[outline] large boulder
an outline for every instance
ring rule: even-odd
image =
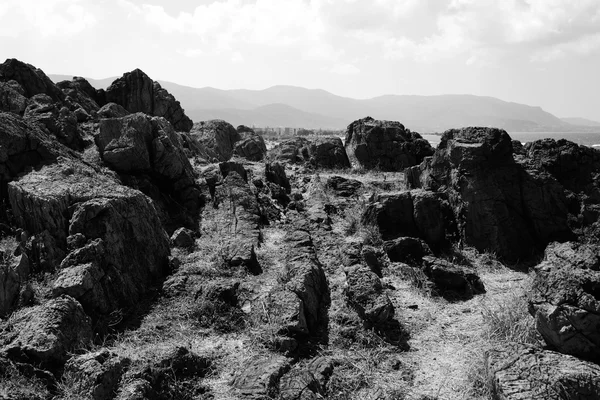
[[[297,137],[282,142],[269,152],[269,158],[273,161],[294,164],[304,164],[319,168],[350,168],[350,163],[342,142],[340,138],[336,137],[322,137],[310,140],[302,137]]]
[[[241,140],[235,142],[233,151],[234,155],[244,158],[250,161],[260,161],[267,155],[267,150],[265,142],[262,136],[258,135],[254,131],[247,127],[242,126],[238,126],[237,130],[241,137]]]
[[[535,319],[537,329],[548,344],[563,353],[598,362],[600,358],[600,282],[600,246],[569,242],[561,244],[555,242],[547,247],[545,254],[545,259],[537,268],[530,296],[530,311]]]
[[[359,264],[346,268],[346,285],[345,294],[349,305],[353,307],[369,327],[376,327],[383,326],[393,319],[395,311],[394,307],[386,293],[379,277],[367,267]]]
[[[192,155],[200,157],[208,161],[227,161],[232,157],[234,149],[235,143],[241,140],[241,136],[232,125],[222,120],[212,120],[195,123],[189,135],[189,145]]]
[[[0,82],[8,82],[12,80],[16,81],[23,89],[23,95],[28,98],[38,94],[47,94],[53,101],[58,102],[64,100],[65,96],[61,90],[50,80],[43,71],[29,64],[24,63],[16,59],[7,59],[4,63],[0,64]]]
[[[68,358],[70,352],[80,348],[91,343],[92,335],[92,327],[90,318],[85,314],[80,304],[70,296],[62,296],[51,300],[41,305],[20,310],[12,316],[8,330],[0,339],[0,352],[6,354],[9,358],[19,361],[26,361],[32,363],[40,363],[47,366],[63,364]]]
[[[173,197],[188,210],[195,213],[200,209],[202,201],[200,191],[197,186],[193,169],[183,150],[181,138],[164,118],[156,117],[150,117],[141,113],[137,113],[122,118],[102,119],[99,125],[99,133],[96,140],[102,158],[109,167],[121,174],[136,175],[147,174],[162,193],[166,193]]]
[[[106,104],[104,90],[97,90],[85,79],[81,77],[73,77],[72,81],[63,81],[56,84],[62,90],[66,97],[66,101],[72,104],[72,108],[81,107],[87,114],[91,115],[96,113],[102,105]]]
[[[575,357],[537,348],[521,345],[512,345],[502,349],[494,349],[486,353],[486,372],[491,385],[493,398],[500,400],[561,400],[566,399],[591,400],[600,398],[600,367],[596,364],[580,360]]]
[[[25,91],[16,81],[12,80],[6,82],[0,82],[0,111],[4,111],[22,115],[27,106],[28,100],[24,95]]]
[[[405,128],[401,123],[394,121],[381,121],[368,117],[353,122],[347,127],[345,139],[346,152],[351,163],[355,167],[360,167],[368,169],[378,168],[384,171],[401,171],[406,168],[421,163],[424,158],[433,154],[433,149],[427,140],[423,139],[420,135]]]
[[[179,102],[157,82],[153,81],[141,70],[137,69],[127,73],[120,78],[114,81],[106,90],[106,98],[107,102],[113,102],[122,106],[131,113],[141,112],[154,116],[163,117],[172,124],[176,131],[188,132],[192,127],[193,123],[186,115]]]
[[[10,183],[8,189],[10,204],[18,224],[32,234],[47,232],[56,242],[56,247],[69,252],[61,264],[60,272],[54,284],[53,295],[68,294],[77,298],[91,314],[107,314],[115,310],[133,305],[165,275],[168,264],[169,239],[162,227],[157,212],[150,200],[140,192],[118,184],[113,178],[103,175],[83,164],[62,158],[60,163],[44,167]],[[70,240],[76,236],[81,240]],[[67,243],[73,244],[67,250]]]
[[[118,118],[125,117],[131,113],[120,105],[111,102],[104,105],[98,110],[97,115],[100,118]]]
[[[568,225],[568,205],[563,186],[546,171],[526,168],[513,159],[511,138],[505,131],[493,128],[479,128],[471,127],[446,131],[433,157],[425,160],[420,166],[409,169],[406,174],[409,186],[444,192],[452,208],[462,241],[482,251],[492,251],[502,258],[513,261],[532,255],[553,240],[568,240],[574,236]]]

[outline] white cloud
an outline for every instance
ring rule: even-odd
[[[337,64],[328,70],[331,72],[335,74],[344,75],[355,75],[359,73],[360,73],[360,69],[354,65],[352,64]]]
[[[189,58],[195,58],[200,56],[204,54],[204,51],[201,49],[193,48],[190,48],[186,49],[180,49],[176,52]]]
[[[4,0],[0,14],[0,33],[5,35],[16,36],[25,31],[32,29],[36,30],[41,36],[70,36],[81,32],[95,25],[97,21],[93,13],[88,10],[84,1],[78,0],[46,0],[42,2],[33,0]]]

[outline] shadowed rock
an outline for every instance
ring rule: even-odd
[[[106,90],[106,98],[107,102],[113,102],[122,106],[128,111],[133,113],[142,112],[149,115],[163,117],[172,124],[173,128],[178,131],[189,132],[192,127],[193,123],[186,115],[180,104],[167,90],[163,89],[159,83],[150,79],[145,73],[138,69],[133,70],[133,71],[126,73],[120,78],[114,81]]]
[[[304,164],[318,168],[349,168],[350,164],[342,143],[341,139],[337,137],[321,137],[309,140],[309,139],[299,137],[279,143],[276,147],[269,151],[269,160],[293,164]]]
[[[263,137],[257,134],[250,128],[242,126],[238,126],[237,131],[240,135],[241,139],[239,141],[235,142],[233,152],[236,155],[251,161],[260,161],[267,155],[267,149]]]
[[[554,352],[521,345],[492,350],[486,353],[486,370],[492,386],[492,397],[499,400],[565,400],[592,400],[600,397],[600,367],[593,363],[582,361],[574,357]]]
[[[423,139],[420,135],[405,128],[401,123],[394,121],[381,121],[369,117],[352,122],[347,128],[345,139],[345,148],[352,167],[362,167],[368,169],[378,168],[384,171],[401,171],[406,168],[421,163],[424,158],[433,154],[433,149],[427,140]]]
[[[546,342],[560,352],[595,361],[600,360],[600,281],[600,246],[568,242],[562,244],[554,243],[548,246],[545,253],[545,260],[537,267],[529,302],[530,310],[536,321],[536,327]]]
[[[27,107],[28,101],[24,95],[25,91],[19,84],[17,81],[11,80],[6,82],[0,82],[0,111],[9,112],[22,115]]]
[[[0,64],[0,82],[7,82],[13,80],[17,82],[23,89],[23,95],[28,98],[32,97],[38,94],[46,94],[55,102],[62,101],[65,97],[63,93],[46,75],[43,71],[16,59],[7,59],[4,63]]]
[[[187,137],[189,141],[187,145],[190,150],[190,155],[196,156],[210,162],[218,162],[227,161],[232,157],[234,149],[235,143],[241,140],[241,136],[232,125],[222,120],[211,120],[199,122],[194,124],[192,129]]]

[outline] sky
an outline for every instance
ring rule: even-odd
[[[48,74],[68,74],[98,79],[116,76],[139,67],[155,80],[165,80],[192,87],[213,87],[221,89],[263,89],[277,84],[323,89],[338,95],[356,98],[369,98],[386,94],[434,95],[441,94],[471,94],[497,97],[503,100],[538,106],[560,117],[583,117],[600,121],[600,0],[167,0],[1,0],[0,5],[0,58],[16,58],[40,68]]]

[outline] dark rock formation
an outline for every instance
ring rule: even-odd
[[[267,155],[267,149],[263,137],[257,134],[250,128],[243,126],[238,126],[237,131],[240,135],[241,139],[234,144],[233,154],[251,161],[261,161]]]
[[[283,141],[269,152],[269,160],[294,164],[304,164],[319,168],[349,168],[350,164],[342,143],[341,139],[336,137],[325,137],[312,140],[304,138],[299,137],[289,140]]]
[[[425,274],[434,285],[435,290],[443,296],[452,299],[468,299],[477,294],[481,294],[485,293],[485,287],[473,268],[469,268],[457,265],[442,259],[428,256],[423,258],[423,270]]]
[[[55,102],[63,101],[65,97],[62,91],[48,78],[44,72],[29,64],[27,64],[15,59],[8,59],[2,64],[0,64],[0,82],[8,82],[12,80],[16,81],[23,89],[23,94],[27,99],[38,94],[46,94]]]
[[[404,263],[413,266],[420,266],[423,260],[423,257],[432,255],[431,249],[429,247],[423,240],[411,237],[401,237],[396,239],[384,242],[384,249],[391,261]]]
[[[406,129],[401,123],[393,121],[381,121],[368,117],[363,119],[355,121],[349,125],[346,131],[345,144],[346,152],[351,163],[355,167],[362,167],[368,169],[378,168],[384,171],[401,171],[406,168],[421,163],[424,158],[433,154],[433,150],[428,141],[424,139],[417,133]]]
[[[515,260],[529,256],[553,240],[565,240],[574,237],[567,223],[568,205],[564,190],[560,183],[549,174],[543,171],[528,169],[513,159],[511,139],[505,131],[493,128],[464,128],[445,132],[433,157],[424,161],[421,165],[406,172],[407,180],[410,186],[445,192],[457,222],[460,235],[466,244],[472,245],[481,251],[489,250],[508,260]]]
[[[0,339],[0,352],[5,354],[11,359],[50,366],[63,364],[68,359],[68,353],[90,343],[92,338],[92,329],[90,320],[79,303],[69,296],[62,296],[51,300],[41,305],[20,310],[12,316],[9,329]]]
[[[95,115],[99,108],[106,103],[104,91],[97,91],[86,79],[79,77],[75,77],[70,81],[63,81],[56,84],[62,90],[66,97],[66,102],[72,104],[72,108],[80,108],[90,115]]]
[[[100,118],[120,118],[126,116],[131,113],[121,106],[115,103],[110,102],[104,105],[98,110],[97,115]]]
[[[291,193],[291,186],[288,178],[285,172],[285,167],[279,163],[275,162],[273,163],[265,163],[265,176],[266,180],[280,186],[285,189],[286,193]]]
[[[77,298],[89,312],[104,314],[136,303],[142,294],[151,288],[154,281],[161,279],[165,274],[169,249],[168,238],[161,226],[156,210],[147,197],[140,192],[117,184],[113,179],[79,163],[62,159],[62,164],[45,167],[9,184],[9,198],[14,215],[20,226],[33,234],[47,231],[56,242],[56,247],[66,250],[69,236],[81,234],[86,240],[83,247],[72,250],[61,263],[61,270],[54,286],[55,295],[65,293]]]
[[[492,386],[492,397],[499,400],[519,400],[523,399],[538,400],[556,400],[569,399],[592,400],[600,397],[600,367],[596,364],[583,361],[571,356],[526,346],[512,346],[508,348],[489,351],[486,355],[486,370]]]
[[[29,275],[30,271],[30,264],[29,259],[26,254],[21,254],[16,257],[0,250],[0,317],[7,316],[17,301],[22,287]]]
[[[171,237],[171,244],[176,247],[185,248],[189,248],[193,247],[195,243],[194,236],[194,232],[189,229],[183,227],[176,230]]]
[[[359,264],[349,267],[345,269],[347,286],[345,292],[348,303],[354,308],[362,319],[366,322],[368,327],[376,327],[384,325],[393,319],[395,311],[394,307],[389,298],[385,293],[383,286],[379,277],[368,268]]]
[[[150,117],[138,113],[121,118],[100,120],[99,131],[96,141],[102,158],[109,167],[121,174],[132,175],[146,174],[158,189],[161,194],[168,194],[177,200],[178,206],[182,206],[193,214],[198,212],[202,204],[201,193],[195,181],[194,172],[189,161],[185,155],[180,138],[174,131],[172,127],[164,118]],[[151,189],[147,193],[153,198],[152,194]]]
[[[173,128],[178,131],[188,132],[192,127],[193,123],[185,114],[178,101],[167,91],[161,87],[159,83],[151,80],[145,73],[138,69],[133,70],[133,71],[126,73],[120,78],[114,81],[106,90],[106,98],[107,102],[113,102],[122,106],[131,113],[141,112],[154,116],[163,117],[172,124]]]
[[[546,248],[545,259],[536,269],[536,274],[532,287],[530,302],[530,311],[536,320],[536,327],[547,343],[561,352],[596,361],[600,360],[600,293],[600,246],[568,242],[563,244],[553,243]]]
[[[109,400],[113,399],[118,388],[121,377],[131,363],[130,359],[118,355],[106,349],[100,350],[71,358],[65,365],[65,373],[77,382],[80,388],[79,393],[85,394],[87,398],[94,400]]]
[[[22,115],[27,107],[28,101],[24,95],[25,91],[16,81],[12,80],[5,82],[0,82],[0,111],[9,112]]]
[[[392,239],[399,236],[408,236],[421,238],[427,242],[434,250],[439,248],[445,243],[447,235],[451,235],[454,228],[454,222],[451,211],[446,201],[436,193],[419,190],[415,190],[381,195],[375,198],[375,202],[367,208],[362,218],[365,223],[375,223],[384,239]]]
[[[199,122],[194,124],[192,129],[187,137],[189,141],[188,146],[190,149],[191,155],[200,157],[210,162],[216,162],[227,161],[232,157],[234,149],[235,143],[241,140],[241,136],[232,125],[222,120],[211,120]]]
[[[357,196],[359,192],[364,186],[360,181],[353,179],[349,179],[338,176],[332,176],[326,180],[326,187],[334,191],[335,194],[342,197],[346,197]]]
[[[258,398],[273,397],[277,395],[279,388],[279,381],[284,374],[290,369],[290,360],[282,356],[274,356],[269,358],[260,358],[251,360],[245,365],[243,365],[238,374],[232,382],[232,386],[238,390],[239,395],[243,398]]]

